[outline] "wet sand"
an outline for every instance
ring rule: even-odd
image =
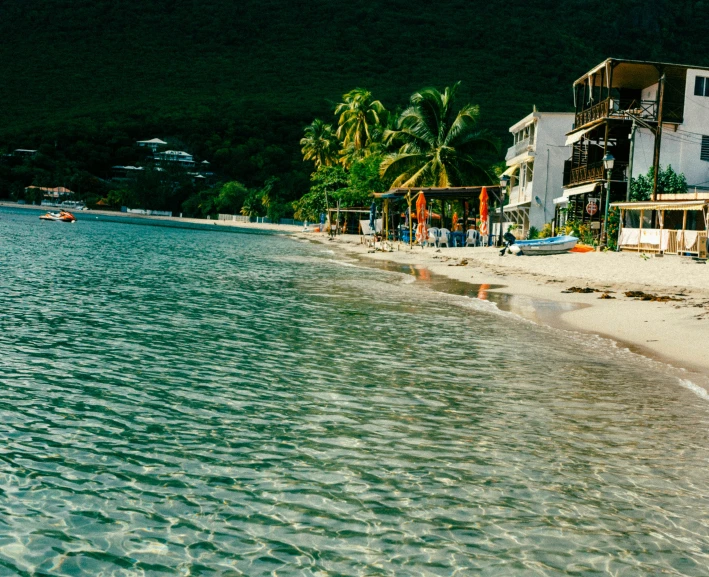
[[[632,350],[679,367],[709,375],[709,265],[673,255],[659,258],[631,253],[572,253],[548,256],[499,256],[499,250],[492,248],[412,248],[396,243],[392,252],[372,251],[362,244],[358,236],[340,236],[333,240],[321,234],[299,234],[298,238],[317,241],[360,258],[376,262],[389,262],[416,270],[425,269],[438,276],[471,285],[471,292],[483,290],[480,296],[494,302],[501,308],[540,324],[607,337]],[[678,300],[663,302],[640,300],[624,295],[628,291],[641,291]],[[567,293],[570,287],[594,289],[591,293]],[[613,298],[600,299],[604,293]]]

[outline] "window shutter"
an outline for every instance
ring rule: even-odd
[[[705,161],[709,161],[709,136],[702,135],[702,139],[701,146],[700,159]]]

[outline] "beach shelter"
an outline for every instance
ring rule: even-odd
[[[482,236],[486,236],[489,234],[488,227],[489,212],[488,205],[488,197],[487,188],[483,187],[481,191],[479,199],[480,201],[480,232]]]
[[[416,202],[416,211],[418,224],[417,225],[416,239],[419,244],[423,244],[428,238],[428,230],[426,224],[426,200],[423,192],[420,192]]]

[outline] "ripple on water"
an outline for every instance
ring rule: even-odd
[[[578,337],[529,324],[486,303],[423,289],[401,274],[338,265],[317,247],[278,237],[150,227],[84,220],[66,229],[20,214],[3,212],[0,268],[0,574],[101,575],[290,575],[578,575],[705,574],[709,544],[706,477],[708,404],[704,384],[596,339]]]

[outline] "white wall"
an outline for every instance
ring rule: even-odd
[[[555,209],[553,199],[563,195],[563,181],[564,163],[571,155],[571,147],[565,146],[566,134],[572,129],[574,118],[573,113],[541,113],[538,120],[535,153],[534,183],[529,214],[530,225],[540,230],[547,223],[553,221]],[[542,207],[536,202],[535,197],[540,199]]]

